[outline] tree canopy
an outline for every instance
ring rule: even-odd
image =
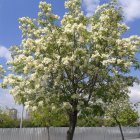
[[[132,104],[133,103],[130,103],[128,99],[124,98],[120,98],[119,100],[114,99],[112,102],[107,105],[106,106],[105,116],[109,118],[107,119],[114,119],[114,120],[116,124],[116,119],[121,125],[125,126],[128,126],[133,124],[137,122],[139,117],[138,114],[138,113]]]

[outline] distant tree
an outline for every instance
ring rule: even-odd
[[[130,126],[135,125],[135,122],[136,124],[139,118],[138,112],[132,107],[134,106],[129,105],[131,106],[126,107],[126,109],[125,110],[120,112],[119,115],[120,113],[119,118],[119,120],[123,126]]]
[[[19,123],[18,120],[16,120],[12,118],[10,118],[12,117],[8,115],[7,110],[8,109],[0,109],[0,128],[15,128],[19,126],[18,123]]]
[[[72,140],[77,123],[78,115],[84,114],[83,112],[92,110],[97,105],[99,100],[101,101],[101,106],[103,106],[105,102],[110,102],[111,98],[115,98],[121,95],[121,91],[124,94],[127,89],[128,85],[132,85],[134,81],[134,77],[128,75],[132,67],[139,68],[139,64],[135,56],[139,49],[140,42],[140,38],[136,36],[132,36],[128,38],[123,38],[123,35],[128,29],[126,25],[122,23],[123,19],[120,9],[116,3],[112,2],[99,6],[92,17],[86,17],[81,9],[81,0],[69,0],[65,2],[65,6],[68,10],[59,24],[59,16],[52,14],[51,5],[41,1],[39,5],[40,11],[37,19],[32,19],[28,17],[24,17],[19,20],[21,24],[20,28],[22,31],[22,42],[20,46],[14,46],[14,58],[9,62],[13,74],[8,75],[4,80],[2,86],[6,87],[7,85],[11,86],[11,93],[15,99],[20,100],[20,98],[15,98],[18,97],[25,98],[25,107],[31,107],[34,111],[40,106],[46,106],[54,108],[64,109],[69,119],[69,128],[67,134],[67,140]],[[114,91],[119,87],[120,92],[114,94]]]
[[[139,118],[138,113],[133,107],[132,105],[127,98],[121,98],[119,99],[115,100],[117,99],[111,100],[113,101],[109,103],[106,107],[105,113],[105,117],[109,117],[108,118],[110,121],[112,118],[119,127],[121,133],[122,139],[123,140],[124,140],[124,137],[121,125],[125,125],[127,126],[131,125],[131,124],[136,122],[138,119]]]

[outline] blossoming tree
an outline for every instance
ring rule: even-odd
[[[26,17],[19,19],[21,25],[20,28],[22,31],[22,42],[20,46],[14,46],[12,50],[13,59],[9,63],[13,74],[8,75],[4,80],[2,85],[4,87],[8,85],[11,86],[11,94],[15,97],[24,97],[26,108],[31,107],[35,109],[39,106],[51,106],[52,109],[59,108],[65,110],[69,118],[69,128],[67,134],[67,140],[72,140],[77,122],[77,116],[83,111],[92,109],[96,105],[105,101],[110,98],[114,97],[116,96],[111,94],[111,90],[115,90],[114,82],[119,87],[123,87],[123,83],[126,88],[128,84],[133,82],[133,77],[129,77],[130,68],[139,66],[134,54],[139,50],[140,38],[136,36],[132,36],[129,38],[123,38],[122,35],[128,29],[126,25],[122,23],[122,17],[119,8],[113,3],[106,4],[99,7],[97,9],[92,17],[86,17],[81,9],[81,4],[80,0],[69,0],[65,2],[65,8],[69,9],[60,22],[59,24],[59,16],[52,14],[51,5],[41,1],[39,5],[40,10],[37,19],[33,19]],[[124,94],[124,88],[122,88],[123,92]]]

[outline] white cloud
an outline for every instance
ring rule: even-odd
[[[130,99],[133,103],[140,102],[140,85],[135,84],[134,86],[130,88],[131,93],[130,94]]]
[[[93,15],[95,10],[96,10],[96,9],[100,2],[99,0],[83,0],[83,4],[86,12],[86,16],[88,16],[88,17]]]
[[[131,93],[130,94],[130,101],[135,104],[135,103],[140,102],[140,85],[135,84],[134,86],[130,88]],[[140,104],[138,104],[137,109],[140,116]]]
[[[5,47],[4,46],[0,46],[0,57],[5,58],[7,61],[11,59],[11,55],[9,50]]]
[[[132,21],[136,19],[140,18],[140,0],[119,0],[121,5],[122,6],[124,11],[124,15],[126,19],[127,23],[129,21]]]
[[[13,97],[9,94],[9,90],[5,89],[0,89],[0,106],[1,106],[5,107],[3,106],[14,107],[12,106],[16,104],[15,103]]]

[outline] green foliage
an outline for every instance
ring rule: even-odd
[[[27,119],[23,119],[23,128],[34,127],[36,127],[34,124],[32,120]],[[20,124],[20,121],[19,122]]]
[[[19,121],[11,118],[11,117],[4,113],[1,113],[0,116],[0,128],[14,128],[18,127],[19,123]]]
[[[133,110],[132,106],[130,106],[126,107],[127,108],[123,111],[120,111],[118,119],[121,123],[123,126],[131,126],[135,125],[139,118],[138,112],[134,109]]]
[[[99,127],[104,126],[104,119],[103,118],[98,116],[98,117],[89,116],[85,118],[79,118],[77,124],[77,126],[82,127]]]
[[[30,119],[32,122],[34,126],[39,126],[43,127],[50,126],[68,126],[68,119],[64,111],[58,112],[55,111],[50,108],[46,107],[43,108],[41,107],[36,110],[37,111],[30,112]]]

